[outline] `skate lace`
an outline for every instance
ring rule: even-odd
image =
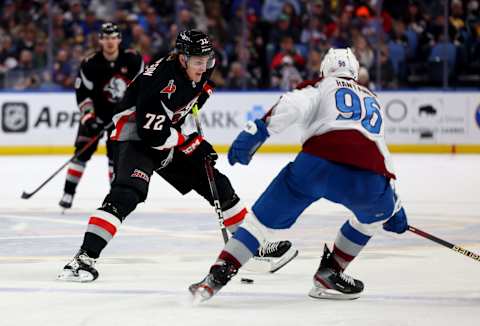
[[[355,282],[353,278],[353,277],[350,276],[341,272],[338,274],[341,279],[347,283],[352,286],[355,286]]]
[[[278,247],[280,242],[268,242],[268,243],[260,248],[259,252],[259,256],[264,256],[274,252],[277,251]]]

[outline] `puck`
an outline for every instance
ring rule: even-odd
[[[245,278],[241,278],[241,283],[247,284],[251,284],[255,282],[254,281],[253,279]]]

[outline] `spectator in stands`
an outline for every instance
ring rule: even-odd
[[[69,61],[69,54],[65,49],[60,49],[57,54],[56,59],[53,65],[53,82],[63,88],[72,88],[74,81],[74,73],[71,65]]]
[[[271,64],[271,69],[274,70],[283,64],[283,58],[286,56],[290,57],[294,64],[299,70],[303,70],[305,63],[305,59],[295,48],[294,39],[290,36],[283,36],[280,43],[280,49],[273,57]]]
[[[230,70],[226,79],[225,83],[225,87],[229,89],[238,90],[243,90],[255,88],[258,86],[255,81],[251,76],[248,71],[245,70],[241,63],[234,61],[230,66]]]
[[[374,65],[370,71],[372,75],[372,80],[377,80],[380,79],[380,83],[381,84],[377,85],[380,89],[397,88],[397,83],[395,79],[395,75],[392,63],[389,58],[389,48],[386,44],[380,45],[380,75],[378,79],[377,78],[377,69]]]
[[[295,0],[265,0],[262,9],[262,19],[270,23],[277,21],[282,12],[283,6],[287,2],[291,4],[298,15],[300,14],[301,10],[299,1]]]
[[[19,89],[36,88],[40,86],[41,81],[33,65],[33,53],[29,50],[25,49],[20,52],[20,54],[17,66],[13,70],[13,77],[15,77],[14,88]]]
[[[101,24],[102,22],[96,17],[95,12],[91,10],[87,10],[85,14],[85,19],[80,23],[81,29],[82,27],[82,32],[84,36],[87,36],[92,33],[98,33],[100,30]]]
[[[296,87],[303,79],[300,73],[296,67],[295,67],[293,58],[287,55],[282,58],[282,62],[280,66],[278,66],[272,74],[272,88],[278,88],[284,91],[289,91],[296,88]]]
[[[360,66],[364,66],[367,70],[369,69],[373,66],[374,60],[374,53],[372,49],[367,42],[366,38],[362,35],[358,35],[354,40],[353,45],[353,51],[359,62]]]
[[[315,49],[311,49],[309,52],[307,59],[305,79],[312,80],[319,78],[321,59],[322,61],[322,53],[321,53]]]
[[[47,48],[48,44],[46,40],[42,39],[39,39],[35,44],[35,46],[33,50],[33,65],[34,69],[42,69],[47,67]]]

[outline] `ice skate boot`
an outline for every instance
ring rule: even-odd
[[[294,247],[290,241],[276,241],[272,242],[267,242],[262,246],[258,250],[252,260],[250,260],[246,266],[246,269],[253,271],[262,272],[268,272],[273,273],[277,271],[295,258],[298,254],[298,250]]]
[[[350,300],[359,298],[364,288],[363,283],[359,280],[357,280],[346,274],[334,268],[333,256],[326,245],[325,246],[323,256],[319,267],[313,278],[314,287],[309,291],[309,296],[313,298],[320,299]]]
[[[73,199],[74,194],[64,193],[59,203],[59,206],[63,208],[64,212],[66,209],[70,209],[72,207]]]
[[[231,264],[227,262],[223,262],[221,263],[217,263],[211,267],[209,274],[201,281],[197,283],[190,285],[189,290],[193,296],[195,303],[199,303],[207,300],[214,296],[219,290],[229,282],[231,278],[237,274],[238,270]]]
[[[89,257],[87,253],[83,250],[79,250],[79,251],[69,263],[65,265],[62,271],[57,278],[58,280],[74,282],[91,282],[98,278],[98,271],[94,267],[96,260],[93,258]]]

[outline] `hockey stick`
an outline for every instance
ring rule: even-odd
[[[61,166],[41,184],[34,190],[30,192],[23,191],[21,195],[22,200],[23,199],[28,199],[38,192],[41,189],[52,179],[71,162],[76,159],[83,153],[104,134],[104,132],[108,130],[112,125],[113,127],[113,121],[108,124],[95,136],[88,142],[71,158],[67,161]]]
[[[224,218],[217,189],[214,178],[214,172],[213,167],[209,158],[205,158],[205,168],[214,204],[215,211],[217,215],[220,227],[224,242],[227,243],[228,239],[228,234],[226,228],[224,224]],[[204,136],[201,124],[199,118],[198,113],[199,113],[197,104],[195,104],[192,109],[192,113],[194,118],[196,127],[200,136]]]
[[[424,231],[420,230],[419,229],[409,225],[408,230],[418,235],[428,239],[439,244],[448,248],[456,252],[478,261],[480,261],[480,255],[474,253],[457,245],[456,245],[434,236]]]

